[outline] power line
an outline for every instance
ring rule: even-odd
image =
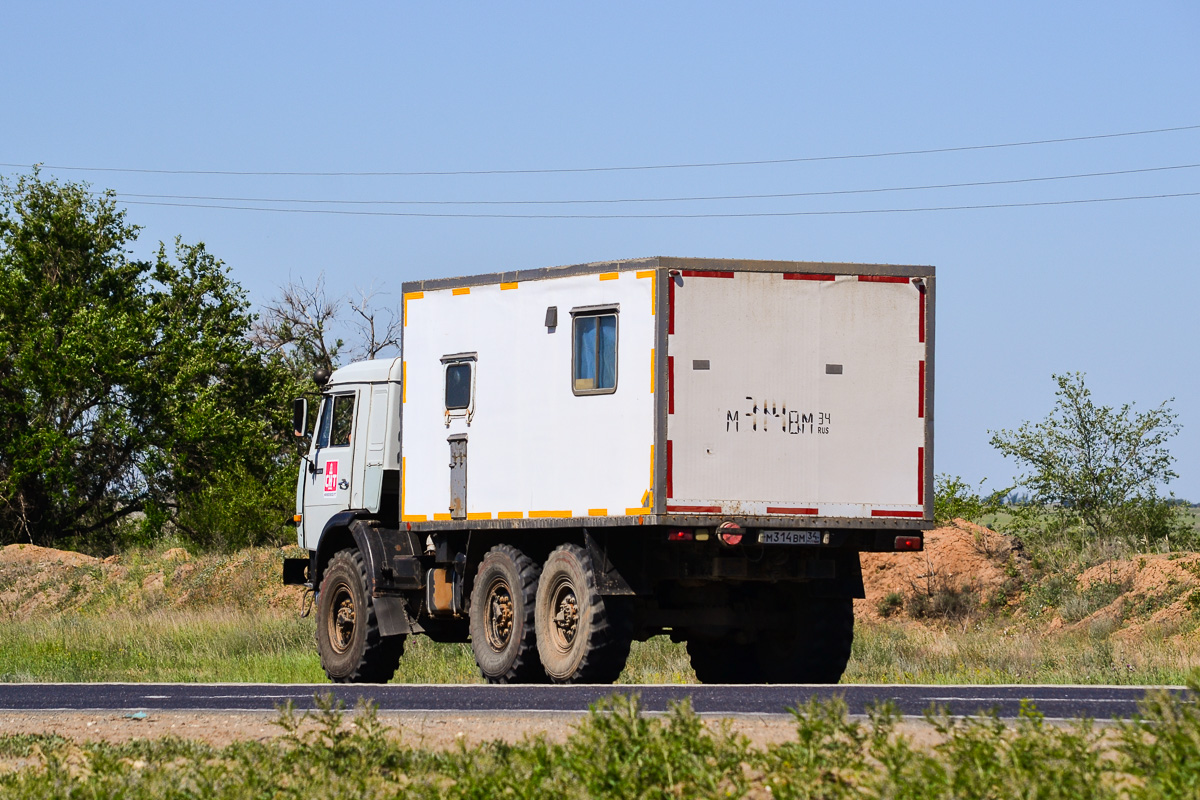
[[[1008,185],[1167,171],[1199,168],[1200,164],[1180,165],[1014,179],[878,188],[782,193],[638,198],[545,200],[374,200],[306,199],[150,194],[116,192],[117,197],[164,200],[190,200],[222,202],[285,203],[333,205],[545,205],[648,203],[769,199],[847,195],[941,189]]]
[[[964,146],[822,156],[814,156],[756,160],[570,168],[503,169],[420,171],[262,171],[204,170],[91,167],[40,164],[35,165],[0,162],[0,166],[26,168],[38,167],[55,170],[149,174],[191,175],[322,177],[409,177],[583,173],[683,169],[767,165],[860,159],[868,159],[1020,147],[1129,137],[1200,129],[1200,124],[1164,128],[1070,137]]]
[[[1200,192],[1177,193],[1069,200],[905,208],[776,212],[665,214],[513,214],[491,213],[452,213],[276,208],[142,201],[126,201],[132,205],[137,205],[286,213],[392,217],[436,218],[534,219],[683,219],[818,216],[903,213],[1074,205],[1200,196]]]

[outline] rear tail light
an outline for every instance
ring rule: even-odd
[[[735,546],[741,543],[744,535],[742,529],[736,523],[730,522],[724,522],[719,527],[717,533],[719,540],[724,544],[728,546]]]
[[[916,536],[896,536],[894,542],[894,550],[899,551],[922,551],[923,543],[922,537]]]
[[[695,538],[691,530],[672,530],[668,535],[668,541],[676,542],[681,541],[691,541]]]

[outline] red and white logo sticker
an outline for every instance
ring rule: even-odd
[[[338,460],[329,460],[325,463],[324,472],[325,477],[324,490],[324,495],[334,495],[337,493],[338,473]]]

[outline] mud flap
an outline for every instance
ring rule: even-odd
[[[377,596],[372,599],[381,636],[389,636],[407,634],[411,632],[411,627],[406,611],[404,598],[400,596]]]

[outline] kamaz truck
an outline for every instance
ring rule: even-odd
[[[836,683],[848,662],[853,634],[853,599],[864,595],[859,552],[919,551],[933,520],[934,274],[933,267],[658,257],[404,283],[401,356],[351,364],[319,378],[320,398],[311,435],[307,398],[294,403],[295,434],[310,440],[296,480],[298,541],[310,557],[285,560],[284,581],[314,590],[317,646],[325,673],[335,682],[386,682],[396,672],[408,636],[422,634],[440,642],[470,642],[481,674],[490,682],[612,683],[624,667],[632,642],[664,634],[685,645],[701,682]]]

